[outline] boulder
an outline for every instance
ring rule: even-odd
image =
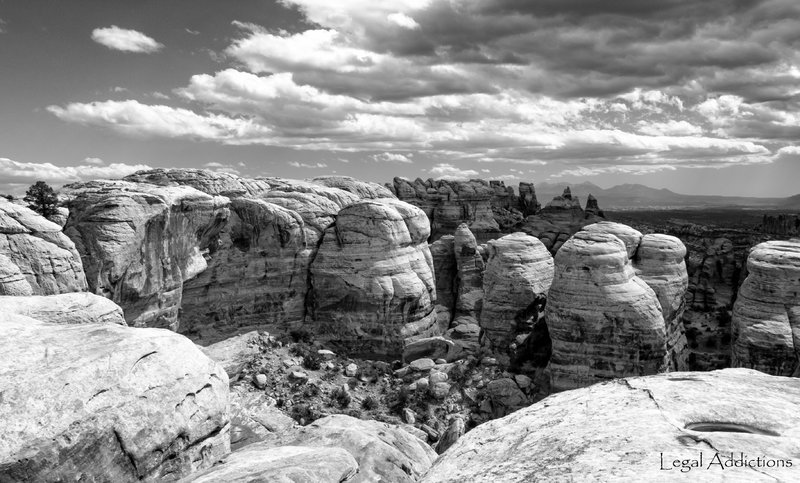
[[[545,313],[552,345],[552,356],[548,367],[553,390],[557,391],[590,385],[605,379],[658,373],[666,370],[668,359],[665,323],[656,294],[644,281],[635,275],[625,244],[614,235],[581,231],[565,243],[555,257],[555,277],[549,292]]]
[[[504,418],[482,424],[463,436],[443,454],[420,481],[425,483],[460,482],[596,481],[663,481],[680,479],[710,481],[795,481],[797,473],[797,449],[800,445],[800,417],[795,409],[800,393],[800,380],[766,375],[748,369],[727,369],[705,373],[675,373],[605,382],[581,389],[556,394]]]
[[[62,233],[61,226],[48,220],[27,208],[8,201],[0,196],[0,295],[51,295],[65,293],[86,291],[87,287],[82,261],[74,243]]]
[[[301,446],[327,448],[341,448],[350,453],[358,462],[358,472],[351,482],[364,482],[387,481],[400,483],[416,481],[431,466],[437,455],[427,444],[400,427],[394,426],[376,421],[362,420],[343,415],[333,415],[315,421],[309,425],[302,427],[298,432],[288,434],[271,444],[275,446]]]
[[[112,301],[100,296],[83,292],[43,296],[30,296],[24,297],[0,296],[0,311],[10,313],[27,316],[45,322],[59,324],[109,323],[113,324],[127,325],[121,308]]]
[[[437,337],[433,337],[420,339],[411,342],[404,346],[402,360],[407,363],[423,358],[436,359],[442,358],[447,359],[448,355],[453,351],[454,342],[438,335]]]
[[[71,214],[63,231],[74,241],[83,260],[90,291],[108,297],[122,307],[129,326],[178,329],[178,312],[181,307],[183,283],[205,270],[208,264],[204,256],[212,247],[229,214],[227,198],[210,196],[187,186],[159,186],[146,183],[133,183],[121,181],[94,181],[65,187]]]
[[[376,199],[357,202],[341,209],[334,225],[326,229],[316,256],[310,267],[310,283],[308,323],[314,324],[312,330],[333,345],[338,345],[355,355],[383,358],[399,358],[406,341],[435,335],[439,332],[434,305],[436,298],[432,259],[428,245],[429,225],[424,213],[416,207],[395,199]]]
[[[490,381],[486,387],[486,393],[491,403],[492,413],[492,418],[499,418],[511,413],[529,404],[528,399],[518,386],[514,380],[509,378],[501,378]]]
[[[353,456],[344,449],[327,447],[314,447],[292,446],[272,447],[264,443],[258,443],[246,447],[231,454],[220,464],[206,471],[193,475],[182,481],[198,483],[239,482],[302,483],[337,482],[349,481],[357,472],[359,465]]]
[[[735,367],[745,367],[776,375],[800,377],[800,241],[769,241],[758,245],[751,250],[747,260],[748,274],[741,287],[734,306],[732,324],[732,362]]]
[[[583,227],[582,231],[593,233],[606,233],[614,235],[624,243],[627,251],[628,258],[633,258],[637,251],[643,237],[642,233],[629,226],[620,223],[605,221],[601,221]]]
[[[111,324],[56,325],[44,323],[24,316],[5,314],[0,317],[0,352],[5,360],[0,366],[0,378],[3,382],[3,398],[0,413],[0,474],[11,481],[67,481],[79,476],[86,481],[174,480],[210,466],[229,451],[228,378],[221,366],[213,362],[185,337],[163,329],[137,329]]]
[[[488,258],[483,278],[483,301],[479,324],[494,347],[505,350],[514,339],[518,332],[530,332],[538,319],[538,309],[552,283],[554,270],[553,258],[543,244],[536,238],[521,232],[517,232],[488,242]]]

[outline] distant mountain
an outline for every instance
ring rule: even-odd
[[[604,189],[592,183],[586,182],[574,184],[541,182],[535,184],[536,195],[542,205],[546,205],[553,197],[562,194],[565,187],[569,186],[573,195],[580,197],[583,204],[589,194],[595,195],[602,209],[687,208],[720,207],[742,207],[765,208],[800,209],[800,195],[787,198],[765,198],[707,195],[688,195],[677,193],[667,189],[658,189],[639,184],[623,184]]]

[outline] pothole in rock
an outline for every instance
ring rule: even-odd
[[[722,422],[697,422],[695,423],[690,423],[685,426],[685,429],[702,432],[717,432],[740,433],[757,434],[771,436],[779,436],[779,434],[773,431],[766,430],[743,424]]]

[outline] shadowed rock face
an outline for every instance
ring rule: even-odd
[[[734,307],[732,324],[733,346],[732,360],[735,367],[747,367],[771,374],[798,377],[800,373],[800,241],[772,241],[759,244],[751,250],[747,260],[748,275],[741,287]]]
[[[473,318],[477,321],[481,312],[483,301],[483,276],[485,268],[485,263],[474,235],[466,224],[460,224],[457,229],[454,236],[454,248],[457,272],[457,279],[456,318],[465,316]]]
[[[67,187],[71,215],[63,231],[75,242],[82,257],[91,291],[109,298],[124,308],[127,322],[133,326],[167,327],[176,330],[178,326],[178,312],[181,306],[183,283],[206,269],[207,263],[204,254],[210,247],[229,216],[228,198],[211,196],[187,186],[157,186],[152,184],[117,181],[96,181]]]
[[[458,270],[455,255],[454,235],[446,235],[429,245],[433,261],[436,286],[437,299],[436,303],[437,309],[437,317],[445,330],[447,329],[455,311],[456,301],[458,293]]]
[[[480,318],[480,325],[495,348],[505,348],[513,341],[517,332],[530,332],[536,320],[529,320],[528,307],[541,297],[545,296],[552,284],[554,269],[553,258],[542,243],[537,238],[521,233],[513,233],[487,243],[488,258],[483,279],[484,298]]]
[[[49,295],[85,291],[87,287],[81,258],[72,241],[61,232],[61,227],[25,207],[9,202],[4,198],[0,198],[0,295]]]
[[[340,211],[335,225],[325,230],[322,243],[310,268],[309,319],[314,325],[314,331],[355,353],[384,357],[397,357],[401,354],[404,340],[435,335],[438,331],[434,306],[436,295],[433,273],[433,263],[427,241],[430,232],[427,218],[419,208],[394,199],[379,199],[357,202]]]
[[[553,395],[544,400],[501,419],[484,423],[460,438],[433,466],[420,481],[426,483],[478,481],[528,482],[534,479],[545,481],[577,480],[586,481],[659,481],[680,473],[680,467],[669,472],[661,469],[659,454],[663,454],[664,465],[670,467],[673,460],[695,460],[703,453],[703,468],[692,468],[687,479],[700,478],[704,481],[792,481],[797,478],[796,457],[800,436],[800,417],[795,407],[800,394],[800,380],[770,376],[746,369],[727,369],[722,371],[676,373],[614,381]],[[717,452],[723,465],[732,452],[736,459],[744,452],[746,460],[762,458],[762,467],[709,465]],[[783,464],[766,467],[764,457],[773,460],[784,460]],[[793,460],[793,467],[785,467],[785,459]]]
[[[113,324],[88,324],[66,325],[47,324],[24,316],[0,313],[0,350],[4,362],[0,366],[0,378],[3,382],[3,402],[0,407],[0,474],[9,481],[69,481],[79,474],[84,481],[107,481],[174,480],[211,465],[229,451],[228,378],[223,369],[207,357],[187,338],[166,330],[125,327]]]
[[[582,231],[575,235],[561,247],[555,258],[555,275],[548,297],[545,314],[552,343],[552,355],[549,367],[553,390],[559,391],[593,384],[601,380],[627,376],[655,374],[666,369],[668,360],[665,325],[658,298],[652,289],[641,279],[635,275],[625,244],[615,235]]]

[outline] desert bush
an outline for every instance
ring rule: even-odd
[[[341,387],[334,390],[331,394],[331,401],[332,405],[337,405],[343,409],[348,407],[352,401],[352,397],[348,391]]]
[[[378,401],[374,398],[371,396],[369,396],[363,400],[361,404],[362,409],[369,411],[370,410],[376,409],[378,406]]]
[[[321,366],[322,361],[322,357],[317,353],[312,351],[308,351],[303,357],[303,367],[309,370],[319,370]]]
[[[301,342],[308,343],[312,342],[313,338],[313,334],[306,329],[302,328],[294,329],[289,331],[289,335],[294,342]]]
[[[313,406],[308,404],[300,403],[292,406],[290,412],[290,416],[301,425],[307,425],[321,417],[321,413]]]

